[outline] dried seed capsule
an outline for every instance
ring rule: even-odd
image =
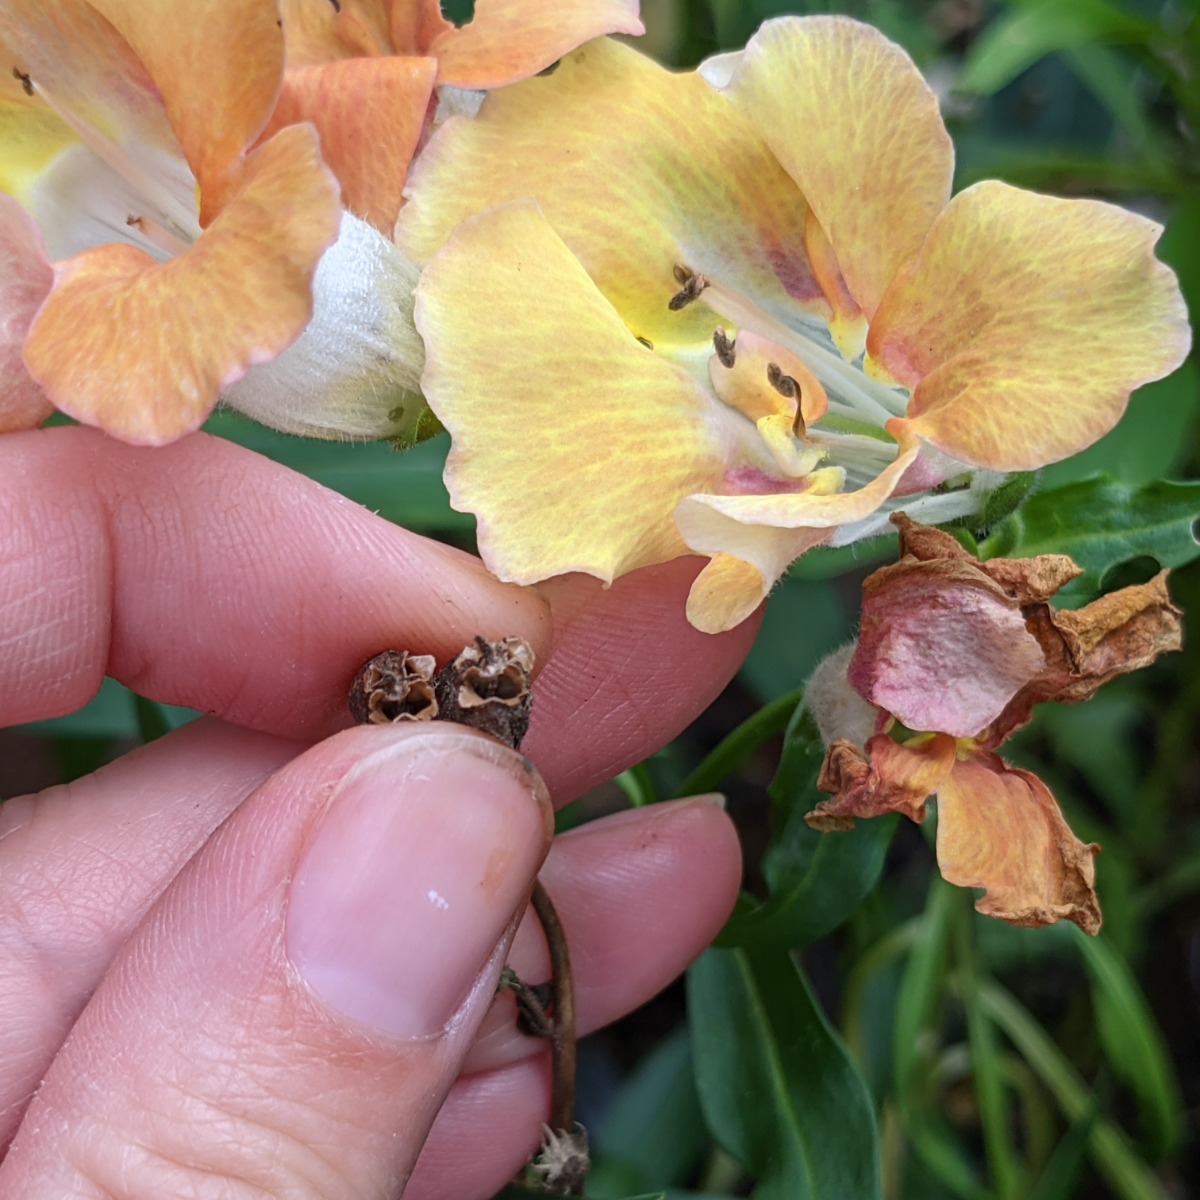
[[[436,666],[436,660],[431,655],[412,655],[405,651],[389,650],[376,655],[365,663],[356,675],[349,691],[349,705],[351,713],[357,722],[379,724],[418,720],[430,720],[438,715],[438,704],[432,679]]]
[[[534,663],[533,650],[522,638],[510,637],[492,643],[477,636],[474,645],[466,648],[450,663],[437,672],[434,681],[440,719],[453,720],[488,733],[517,749],[528,728],[531,706],[530,677]]]

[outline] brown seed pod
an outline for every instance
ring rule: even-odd
[[[510,637],[492,643],[477,636],[474,645],[466,648],[451,662],[437,672],[434,681],[440,719],[452,720],[486,732],[514,748],[518,748],[528,728],[532,700],[530,678],[534,663],[533,650],[522,638]]]
[[[378,724],[433,719],[439,711],[432,679],[436,666],[436,660],[431,655],[412,655],[405,651],[389,650],[374,656],[362,666],[351,684],[348,699],[351,714],[357,722]]]

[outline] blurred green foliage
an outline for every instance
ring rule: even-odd
[[[1095,1197],[1146,1200],[1200,1194],[1195,1112],[1200,1096],[1199,996],[1187,963],[1200,945],[1200,750],[1200,632],[1191,616],[1186,651],[1113,685],[1088,705],[1044,713],[1009,748],[1049,783],[1078,834],[1105,846],[1097,868],[1107,930],[1093,942],[1071,927],[1019,931],[976,916],[969,895],[940,882],[925,831],[889,819],[863,823],[851,834],[817,836],[801,820],[812,803],[820,748],[795,691],[817,659],[852,635],[861,576],[894,553],[893,538],[806,557],[779,588],[737,688],[763,708],[713,747],[689,735],[619,781],[633,803],[722,786],[733,796],[760,791],[761,760],[787,729],[769,803],[748,803],[749,888],[719,943],[690,972],[688,1022],[656,1042],[630,1067],[594,1127],[593,1197],[750,1195],[781,1200],[1059,1200]],[[1193,313],[1200,311],[1200,13],[1197,0],[860,0],[839,5],[791,0],[644,0],[648,52],[679,66],[743,44],[766,17],[837,9],[874,23],[905,46],[938,87],[958,151],[958,186],[989,176],[1056,193],[1113,198],[1165,223],[1161,254],[1177,271]],[[1134,396],[1127,418],[1092,450],[1043,472],[1032,498],[979,542],[983,555],[1068,552],[1087,568],[1078,601],[1169,564],[1177,603],[1200,613],[1196,535],[1200,374],[1195,356],[1182,371]],[[407,452],[293,440],[220,413],[209,429],[286,463],[411,529],[470,546],[473,522],[450,509],[440,477],[444,437]],[[83,712],[35,728],[51,742],[67,778],[90,770],[117,745],[154,737],[190,715],[139,699],[110,682]]]

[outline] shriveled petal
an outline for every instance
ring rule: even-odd
[[[937,99],[907,54],[872,27],[844,17],[786,17],[766,22],[747,46],[726,93],[747,116],[803,192],[832,249],[851,296],[870,318],[898,268],[916,253],[934,219],[949,198],[953,171],[953,148],[940,116]]]
[[[718,281],[725,275],[741,291],[785,318],[794,316],[797,303],[824,317],[829,311],[803,250],[806,207],[801,194],[758,136],[724,99],[696,74],[675,75],[623,45],[602,39],[568,55],[554,73],[491,94],[474,120],[451,119],[437,132],[414,164],[396,233],[398,245],[418,264],[427,261],[462,218],[508,200],[532,197],[631,330],[670,355],[672,346],[710,347],[716,321],[702,299],[675,313],[667,305],[679,288],[673,269],[682,265]]]
[[[956,737],[973,737],[998,717],[1020,689],[1036,677],[1047,664],[1038,640],[1027,630],[1021,608],[970,562],[952,559],[917,560],[910,557],[876,571],[864,582],[860,640],[849,673],[850,681],[865,699],[899,718],[909,729],[946,732]]]
[[[198,426],[214,405],[222,388],[241,376],[251,364],[270,359],[299,335],[311,313],[310,285],[318,258],[336,234],[339,213],[336,182],[320,161],[315,135],[307,126],[284,130],[250,157],[237,194],[197,244],[187,253],[160,265],[132,247],[115,245],[82,254],[59,267],[54,289],[32,326],[25,348],[26,365],[59,409],[130,442],[161,445]]]
[[[22,351],[30,323],[49,291],[53,280],[53,269],[45,253],[36,225],[13,199],[0,193],[0,433],[36,427],[53,411],[53,407],[29,374],[23,362]]]
[[[1047,786],[1030,772],[1009,768],[993,755],[982,760],[959,761],[938,789],[937,859],[944,879],[959,886],[986,889],[976,904],[977,911],[1020,926],[1041,926],[1068,919],[1093,936],[1101,930],[1101,915],[1095,889],[1094,857],[1100,847],[1083,843],[1072,834]]]
[[[955,766],[956,747],[953,739],[943,734],[901,745],[885,734],[877,734],[868,741],[864,752],[845,741],[836,741],[829,747],[818,781],[818,789],[833,794],[833,799],[822,802],[804,818],[811,827],[824,831],[852,829],[855,818],[868,818],[898,811],[916,822],[923,822],[926,799],[945,782]]]
[[[268,138],[276,129],[304,121],[312,122],[319,131],[323,157],[342,185],[343,206],[390,237],[399,211],[408,168],[423,131],[431,99],[436,62],[429,57],[357,58],[289,70],[285,73],[284,88],[265,134]]]
[[[623,572],[687,553],[671,517],[679,497],[719,480],[727,448],[725,422],[741,420],[710,399],[693,378],[640,345],[533,203],[504,205],[463,223],[425,269],[417,291],[416,320],[429,356],[422,382],[430,406],[454,438],[445,476],[455,507],[479,516],[479,548],[490,569],[502,579],[528,583],[574,570],[609,581]]]
[[[394,439],[407,444],[419,439],[429,414],[418,386],[425,353],[413,321],[414,290],[419,273],[378,230],[348,213],[343,213],[338,239],[320,259],[313,282],[313,317],[299,337],[270,362],[254,366],[224,393],[223,401],[266,426],[309,437]]]
[[[1082,450],[1112,428],[1125,410],[1131,390],[1175,370],[1191,345],[1185,307],[1173,272],[1152,256],[1161,228],[1143,217],[1099,201],[1050,198],[993,181],[977,184],[955,197],[935,223],[918,257],[903,270],[878,307],[868,338],[869,353],[897,380],[915,391],[908,410],[909,428],[952,456],[980,467],[1003,470],[1031,470]]]
[[[433,41],[430,51],[439,61],[438,83],[473,89],[491,88],[509,84],[536,74],[584,43],[606,34],[641,35],[645,30],[638,16],[639,0],[558,0],[550,5],[537,0],[476,0],[473,19],[463,27],[449,29]]]
[[[1033,706],[1043,702],[1077,703],[1089,699],[1099,688],[1117,676],[1148,666],[1164,653],[1178,651],[1182,645],[1182,612],[1172,603],[1167,586],[1169,572],[1165,570],[1147,583],[1117,590],[1077,610],[1054,610],[1043,604],[1026,609],[1030,629],[1041,645],[1047,660],[1047,668],[1014,698],[997,724],[991,744],[997,744],[1029,721]]]

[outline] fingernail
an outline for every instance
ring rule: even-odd
[[[291,883],[285,925],[285,951],[307,985],[332,1008],[351,1019],[395,1037],[424,1037],[442,1030],[456,1012],[529,891],[548,844],[550,809],[543,784],[524,759],[493,740],[452,730],[379,731],[390,743],[357,764],[339,784],[305,847]]]

